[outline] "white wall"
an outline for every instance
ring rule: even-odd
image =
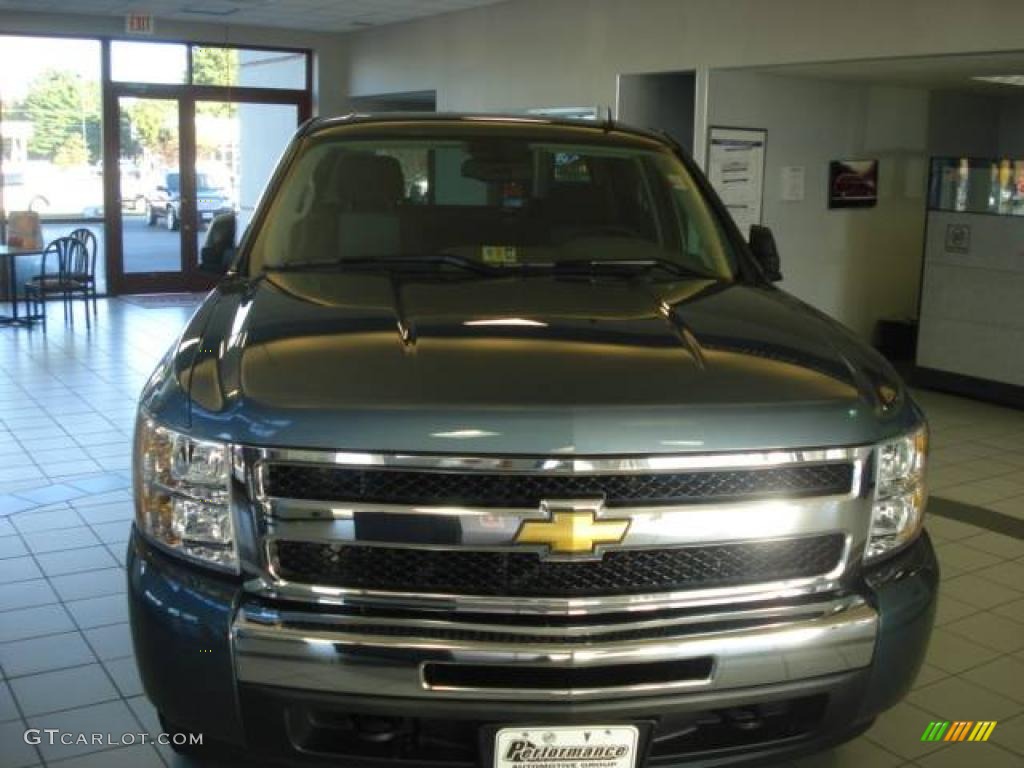
[[[741,70],[711,72],[708,124],[767,129],[763,221],[774,230],[783,262],[783,288],[847,324],[866,338],[870,338],[880,317],[915,316],[923,241],[927,91],[786,77]],[[829,161],[845,159],[879,159],[879,200],[875,208],[828,210],[827,197]],[[805,199],[797,203],[781,200],[781,169],[785,166],[805,167]]]
[[[339,90],[357,95],[437,89],[438,109],[477,110],[506,108],[510,105],[546,107],[586,104],[614,105],[616,76],[621,73],[698,70],[703,67],[732,67],[867,58],[1020,49],[1024,17],[1024,3],[1014,0],[645,0],[512,0],[475,9],[346,34],[347,69],[330,78]]]

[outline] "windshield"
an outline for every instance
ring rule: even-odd
[[[545,267],[657,265],[666,271],[728,281],[735,275],[736,259],[731,245],[685,166],[668,149],[636,148],[619,142],[561,143],[481,133],[455,138],[353,140],[328,134],[310,139],[287,173],[252,248],[249,271],[255,275],[265,270],[375,264],[407,265],[419,258],[511,271]]]
[[[196,173],[196,188],[200,190],[212,190],[219,189],[220,185],[212,180],[206,173]]]
[[[206,173],[196,173],[195,180],[197,190],[212,190],[221,188]],[[172,191],[177,192],[180,187],[180,173],[177,172],[167,173],[166,179],[167,183],[167,188]]]

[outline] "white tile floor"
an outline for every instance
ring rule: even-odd
[[[155,713],[140,691],[126,619],[122,563],[132,515],[129,492],[130,438],[138,389],[192,310],[181,307],[149,309],[107,299],[90,330],[80,321],[72,328],[53,321],[45,335],[37,329],[0,329],[0,764],[0,768],[55,764],[64,768],[188,765],[166,748],[26,745],[22,737],[26,727],[117,733],[158,732]],[[854,766],[990,767],[1024,766],[1024,540],[935,514],[927,521],[943,567],[939,615],[926,663],[910,697],[885,715],[863,736],[835,750],[797,762],[800,768]],[[933,448],[930,478],[933,495],[1024,520],[1024,413],[925,391],[919,397],[933,428]],[[989,744],[923,744],[919,738],[930,720],[999,720]]]

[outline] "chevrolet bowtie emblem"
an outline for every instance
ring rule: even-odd
[[[580,554],[594,554],[596,545],[618,543],[622,541],[629,527],[630,521],[626,519],[598,520],[597,515],[602,503],[589,502],[542,502],[542,509],[548,513],[549,519],[544,521],[530,520],[522,524],[515,538],[517,544],[547,545],[554,555]]]

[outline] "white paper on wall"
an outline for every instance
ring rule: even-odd
[[[781,199],[786,202],[799,202],[805,200],[806,170],[804,166],[784,166],[781,170]]]

